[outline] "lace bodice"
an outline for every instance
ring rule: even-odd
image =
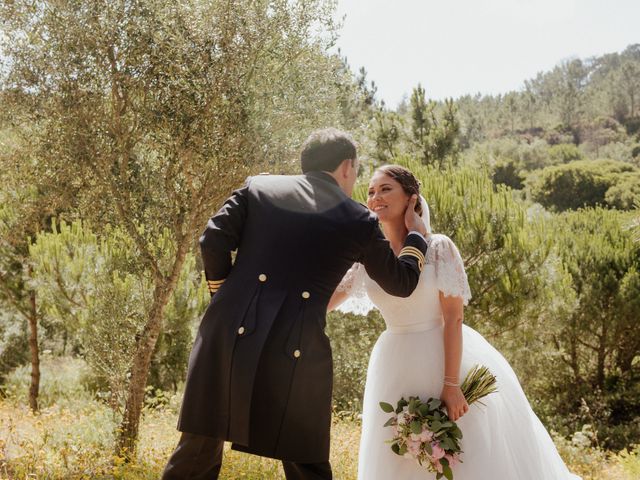
[[[421,274],[418,285],[412,295],[407,298],[395,297],[386,293],[379,285],[369,278],[363,265],[355,264],[346,274],[337,290],[349,293],[349,299],[338,308],[342,311],[365,314],[375,306],[380,310],[389,329],[416,328],[435,326],[443,322],[439,298],[439,291],[448,296],[461,296],[466,306],[471,296],[469,285],[461,256],[453,241],[445,235],[435,234],[429,237],[425,266]]]

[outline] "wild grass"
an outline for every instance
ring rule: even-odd
[[[139,450],[136,462],[127,464],[113,454],[113,434],[116,423],[109,408],[100,402],[79,400],[73,408],[54,405],[46,408],[38,415],[31,414],[27,406],[3,399],[0,403],[0,479],[77,480],[82,479],[157,480],[180,435],[175,431],[176,413],[172,407],[146,411],[141,426]],[[585,480],[630,480],[640,478],[640,448],[630,448],[615,455],[557,437],[556,442],[563,457],[569,464],[571,469]],[[357,473],[357,458],[360,432],[358,422],[352,419],[335,417],[332,432],[332,449],[331,460],[336,480],[355,480]],[[229,450],[227,445],[220,479],[282,480],[284,476],[279,462]]]
[[[0,400],[0,480],[69,480],[92,479],[135,480],[157,480],[178,440],[179,434],[175,428],[180,400],[180,395],[168,396],[162,407],[145,409],[141,424],[140,439],[136,461],[125,464],[122,458],[114,456],[114,435],[118,424],[117,417],[106,403],[97,399],[83,387],[82,363],[59,359],[51,359],[43,363],[43,378],[50,378],[43,383],[42,396],[43,409],[35,415],[27,408],[25,384],[28,376],[27,370],[18,370],[7,379],[5,397]],[[640,476],[640,447],[632,446],[618,453],[609,453],[593,447],[590,439],[594,433],[586,429],[575,434],[571,440],[555,437],[559,451],[572,470],[587,480],[637,480]],[[331,457],[334,476],[337,480],[356,480],[357,464],[360,429],[359,421],[352,415],[334,415]],[[280,480],[284,478],[280,462],[229,450],[226,445],[221,480]]]
[[[53,406],[44,408],[37,416],[31,413],[26,405],[19,405],[3,399],[0,404],[0,479],[58,479],[62,480],[89,479],[154,480],[159,478],[169,456],[178,441],[179,434],[175,429],[177,414],[172,408],[146,411],[141,426],[137,462],[127,464],[120,458],[113,455],[113,434],[116,423],[108,407],[100,403],[79,401],[75,408]],[[233,451],[226,445],[221,479],[231,480],[239,479],[272,480],[284,478],[280,462]],[[336,420],[333,429],[332,464],[336,479],[356,479],[357,447],[359,443],[359,427],[353,420]]]

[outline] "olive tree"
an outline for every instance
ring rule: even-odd
[[[289,158],[311,125],[336,123],[333,69],[336,63],[324,53],[334,38],[333,1],[212,1],[126,0],[85,2],[40,0],[19,0],[2,4],[3,33],[1,37],[3,107],[20,113],[24,128],[32,129],[28,141],[13,153],[16,161],[36,160],[33,167],[46,187],[70,198],[75,216],[92,218],[95,225],[118,224],[131,239],[148,272],[150,305],[138,329],[116,453],[130,455],[134,450],[152,353],[163,327],[163,315],[198,231],[233,187],[239,185],[248,174],[265,169],[291,169]],[[166,232],[168,245],[160,251],[155,240]]]

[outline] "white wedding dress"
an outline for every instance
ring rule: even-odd
[[[387,328],[378,339],[371,354],[366,381],[358,471],[358,480],[423,480],[435,478],[435,474],[429,472],[414,461],[394,454],[386,442],[391,436],[391,428],[382,426],[390,416],[381,410],[379,402],[384,401],[394,405],[401,397],[418,396],[423,399],[440,396],[443,383],[444,367],[443,322],[439,299],[439,290],[446,295],[462,297],[466,305],[471,296],[462,260],[453,242],[445,235],[431,235],[426,262],[415,292],[408,298],[392,297],[367,276],[363,265],[355,264],[338,288],[351,296],[339,310],[363,313],[369,310],[369,300],[382,312]],[[481,400],[486,405],[472,404],[468,413],[457,422],[463,433],[461,464],[454,465],[454,480],[549,480],[580,479],[569,472],[547,432],[531,408],[514,372],[504,357],[477,332],[468,326],[463,326],[463,354],[460,374],[462,380],[474,363],[487,366],[497,378],[498,392]]]

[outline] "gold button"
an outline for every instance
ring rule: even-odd
[[[245,332],[245,329],[242,325],[238,330],[238,334],[241,335]]]
[[[260,274],[258,278],[260,282],[266,282],[267,278],[268,277],[264,274]]]
[[[297,349],[296,349],[293,354],[295,358],[299,358],[301,355],[301,351]]]
[[[302,298],[306,299],[310,298],[310,293],[308,291],[304,291],[303,293],[302,291]]]

